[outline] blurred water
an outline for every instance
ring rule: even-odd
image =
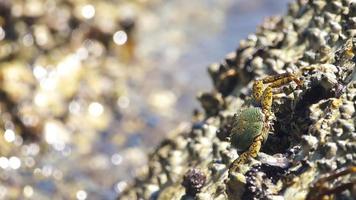
[[[200,107],[194,97],[198,91],[205,91],[211,88],[212,84],[207,73],[207,66],[212,63],[217,62],[223,59],[227,53],[234,51],[238,46],[240,40],[255,32],[258,25],[262,23],[265,17],[276,15],[282,15],[287,9],[287,4],[291,0],[252,0],[248,1],[242,0],[237,1],[233,1],[227,11],[225,20],[220,30],[214,34],[211,34],[202,38],[196,37],[196,40],[191,41],[192,45],[177,62],[176,65],[182,69],[179,72],[184,79],[183,83],[186,89],[185,94],[182,99],[178,102],[177,107],[184,115],[178,120],[184,120],[188,119],[193,108]],[[198,31],[196,34],[199,35]]]
[[[261,23],[266,16],[281,14],[285,11],[288,0],[217,0],[194,1],[190,0],[152,1],[137,1],[143,3],[132,9],[131,1],[126,5],[126,1],[104,1],[114,3],[125,2],[116,6],[118,11],[136,12],[135,37],[135,57],[133,62],[126,62],[116,57],[116,48],[107,47],[107,55],[77,61],[76,52],[66,49],[65,55],[71,55],[77,65],[79,61],[87,67],[85,72],[90,78],[82,76],[84,84],[78,84],[76,93],[72,96],[71,102],[61,102],[69,112],[66,119],[55,116],[54,111],[47,107],[37,113],[47,126],[49,135],[55,132],[58,137],[66,137],[61,135],[64,131],[69,138],[64,145],[49,144],[46,134],[37,133],[43,138],[38,143],[22,145],[10,144],[11,151],[1,158],[0,180],[5,184],[0,184],[0,197],[6,197],[11,193],[15,197],[29,196],[38,199],[47,199],[51,198],[62,199],[73,197],[80,199],[114,199],[117,195],[135,175],[138,168],[146,163],[146,153],[151,150],[172,130],[184,121],[190,121],[193,109],[200,107],[195,97],[198,92],[211,90],[212,86],[207,71],[207,66],[224,58],[226,54],[235,50],[240,40],[256,30],[256,26]],[[93,16],[92,10],[101,15],[109,5],[104,5],[103,1],[87,1],[94,5],[86,5],[84,11],[89,11],[89,18]],[[101,84],[110,92],[123,88],[118,100],[102,91],[93,94],[89,93],[97,90],[96,84]],[[46,5],[62,14],[72,15],[73,9],[65,7],[55,9],[53,1],[48,0]],[[13,158],[16,170],[8,170],[7,163],[10,156],[18,156],[22,161],[22,166],[17,166],[18,158]],[[63,44],[86,51],[91,48],[101,50],[90,42],[87,49],[70,44],[73,41],[67,41]],[[56,77],[56,66],[45,62],[47,69],[37,68],[45,73],[52,71]],[[109,62],[109,67],[98,64],[103,60]],[[87,24],[96,22],[84,20],[80,23]],[[42,88],[36,81],[34,88]],[[110,125],[100,129],[101,123]],[[58,63],[62,63],[63,58],[56,58]],[[25,167],[25,162],[30,162],[30,167]],[[44,52],[39,52],[40,56],[46,57]],[[78,2],[69,0],[74,6]],[[111,34],[107,39],[112,43]],[[116,38],[116,43],[120,43],[120,38]],[[76,76],[69,72],[67,76]],[[30,19],[40,24],[35,18]],[[13,9],[22,10],[19,6]],[[63,95],[56,91],[55,95]],[[36,153],[28,153],[31,149]],[[54,96],[49,92],[48,97]],[[40,12],[33,7],[33,11]],[[29,106],[36,108],[36,104]],[[19,27],[23,26],[21,21]]]

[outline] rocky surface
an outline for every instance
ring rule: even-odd
[[[354,186],[355,178],[351,172],[324,182],[318,187],[317,181],[335,171],[345,169],[356,165],[356,135],[355,131],[356,115],[356,97],[355,64],[356,42],[353,38],[356,33],[356,1],[348,0],[326,1],[320,0],[299,0],[290,4],[288,14],[282,17],[273,17],[266,20],[258,29],[257,33],[240,42],[240,46],[235,52],[228,55],[221,63],[210,65],[209,70],[214,86],[213,91],[200,94],[198,98],[205,112],[203,113],[196,112],[194,121],[187,127],[178,128],[172,136],[164,141],[149,156],[149,163],[131,186],[121,195],[118,199],[155,199],[160,200],[175,199],[319,199],[323,197],[322,191],[331,192],[335,188],[335,192],[328,197],[339,199],[352,199],[356,195]],[[274,117],[270,134],[257,157],[241,167],[240,173],[233,174],[234,196],[227,196],[225,183],[228,178],[228,169],[231,162],[237,158],[240,153],[230,145],[229,134],[233,125],[233,115],[243,108],[250,105],[252,82],[256,79],[286,72],[299,73],[303,83],[300,87],[292,83],[281,88],[273,103],[272,109]],[[302,72],[302,68],[312,68]]]

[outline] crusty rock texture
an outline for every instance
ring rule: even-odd
[[[214,85],[213,91],[198,95],[205,113],[197,113],[189,128],[179,128],[176,134],[162,142],[149,157],[149,162],[135,182],[118,198],[123,200],[130,199],[155,199],[159,200],[182,199],[294,199],[320,199],[325,194],[335,189],[328,197],[338,199],[353,199],[355,195],[355,175],[351,173],[335,178],[316,184],[321,177],[325,177],[338,170],[346,169],[356,165],[356,135],[355,131],[356,117],[356,83],[355,78],[356,42],[353,38],[356,34],[356,1],[348,0],[301,0],[291,3],[286,16],[269,18],[259,28],[257,32],[241,42],[236,52],[230,54],[219,64],[213,64],[208,68]],[[298,73],[303,82],[301,86],[292,83],[281,88],[273,103],[272,109],[274,116],[270,135],[256,158],[243,165],[240,172],[233,174],[234,195],[226,195],[226,183],[229,165],[241,153],[231,146],[229,140],[233,117],[242,108],[250,105],[253,80],[286,72]]]

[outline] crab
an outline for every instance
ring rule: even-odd
[[[230,139],[231,145],[239,151],[243,152],[239,157],[232,162],[229,168],[229,179],[227,179],[227,193],[232,194],[235,188],[233,173],[239,171],[241,165],[246,163],[249,159],[257,156],[263,144],[267,139],[272,123],[272,113],[271,109],[273,101],[273,97],[275,93],[273,89],[275,88],[279,88],[292,82],[294,82],[299,86],[303,85],[299,73],[288,73],[279,74],[271,76],[255,81],[252,88],[252,97],[258,106],[251,106],[241,110],[239,114],[235,115],[232,123],[232,127],[230,135]]]
[[[271,109],[273,101],[273,88],[278,88],[294,81],[299,86],[301,85],[301,81],[296,73],[283,73],[261,79],[254,82],[252,90],[252,97],[259,106],[254,106],[243,109],[235,118],[230,135],[230,139],[232,146],[241,151],[245,151],[230,165],[229,174],[237,170],[240,165],[246,163],[250,157],[256,157],[260,150],[262,145],[267,139],[271,125],[272,114]]]

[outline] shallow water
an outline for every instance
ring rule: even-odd
[[[58,63],[71,64],[81,62],[83,66],[88,66],[80,80],[71,101],[61,102],[67,110],[67,118],[55,116],[57,107],[40,106],[45,102],[38,93],[33,94],[33,103],[39,116],[43,118],[44,130],[38,132],[42,140],[32,143],[11,143],[12,132],[4,133],[5,140],[11,141],[10,150],[0,158],[0,175],[1,180],[0,197],[5,198],[60,199],[70,198],[85,199],[114,199],[124,188],[137,172],[138,168],[146,162],[146,153],[153,148],[172,130],[183,122],[189,122],[194,108],[201,109],[195,97],[198,92],[213,89],[208,76],[207,66],[224,58],[226,54],[235,50],[240,40],[256,30],[256,26],[262,23],[264,17],[283,13],[286,9],[287,0],[252,0],[192,1],[184,0],[158,1],[141,1],[136,5],[125,2],[116,5],[118,12],[125,12],[135,16],[135,29],[131,36],[134,42],[132,55],[124,55],[127,50],[118,50],[118,56],[114,56],[117,49],[113,47],[103,55],[91,55],[79,61],[71,57],[67,60],[58,58]],[[49,67],[38,67],[34,65],[28,64],[34,75],[39,81],[34,83],[36,88],[44,87],[58,79],[56,72],[67,72],[58,64],[58,69],[45,62]],[[85,17],[91,17],[93,7],[96,16],[105,12],[106,5],[90,1],[93,6],[85,7],[81,14]],[[90,53],[90,48],[99,49],[94,43],[84,41],[86,50]],[[101,90],[118,91],[120,95],[112,97]],[[110,43],[130,42],[119,37],[121,32],[117,31],[116,41]],[[105,68],[95,62],[103,60],[112,64]],[[41,73],[49,74],[43,83]],[[88,106],[89,117],[82,111]],[[19,109],[26,102],[19,100]],[[77,76],[72,71],[65,76]],[[87,95],[88,91],[99,91]],[[73,45],[67,41],[64,46]],[[50,97],[54,93],[44,93]],[[39,52],[40,56],[48,56]],[[102,85],[98,90],[96,85]],[[35,57],[28,60],[34,59],[41,60]],[[21,138],[16,134],[16,139]],[[68,92],[65,88],[63,93]]]

